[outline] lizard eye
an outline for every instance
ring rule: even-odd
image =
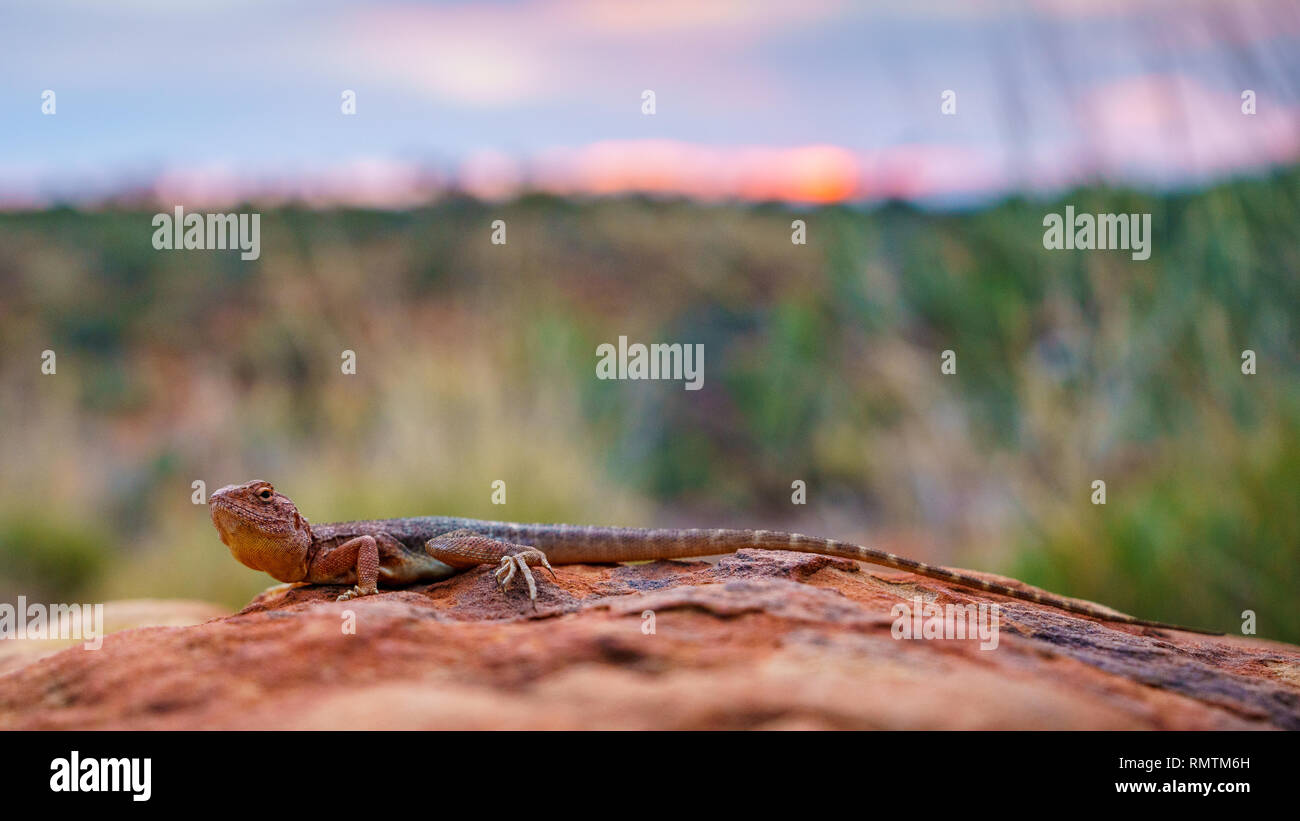
[[[264,488],[256,494],[262,499],[265,500],[271,500],[273,493],[272,489],[268,487],[269,488]]]

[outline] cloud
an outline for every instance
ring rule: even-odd
[[[1077,103],[1088,134],[1087,139],[1103,166],[1097,170],[1110,175],[1139,175],[1149,179],[1179,177],[1200,178],[1239,169],[1256,168],[1292,160],[1300,151],[1300,112],[1266,95],[1256,99],[1256,115],[1243,114],[1240,96],[1212,89],[1186,76],[1174,74],[1150,74],[1124,78],[1095,87]]]
[[[535,1],[509,5],[464,3],[431,6],[383,5],[358,10],[346,16],[329,37],[345,53],[348,62],[388,83],[410,88],[446,102],[473,107],[494,108],[567,100],[582,100],[621,84],[638,93],[648,82],[665,77],[709,85],[714,74],[747,74],[750,83],[762,83],[764,74],[755,45],[764,38],[822,25],[842,12],[843,0],[720,0],[713,2],[686,0],[640,3],[617,0],[562,0],[548,3]]]

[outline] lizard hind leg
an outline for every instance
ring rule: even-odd
[[[537,586],[530,567],[544,567],[555,579],[555,574],[544,552],[534,547],[509,543],[486,537],[469,530],[457,530],[434,537],[425,543],[425,551],[435,559],[456,568],[467,568],[483,565],[498,565],[493,574],[496,584],[504,592],[517,575],[522,576],[527,586],[530,600],[535,604],[537,596]]]

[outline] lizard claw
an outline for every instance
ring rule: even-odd
[[[345,601],[364,596],[370,595],[374,595],[378,592],[376,587],[372,587],[368,589],[363,589],[359,585],[339,595],[336,600],[340,602]]]
[[[522,575],[528,588],[529,597],[535,606],[537,595],[537,587],[530,565],[545,567],[553,578],[557,578],[544,553],[534,548],[527,548],[501,558],[500,564],[493,574],[498,587],[505,592],[517,574]]]
[[[494,573],[495,582],[502,591],[506,590],[509,584],[514,578],[517,569],[512,556],[506,556],[501,559],[499,567]]]
[[[558,577],[553,569],[544,553],[540,557],[540,563],[551,575],[554,581],[558,581]]]
[[[502,558],[500,566],[494,573],[498,585],[503,592],[508,589],[517,572],[523,576],[527,585],[530,599],[535,602],[536,598],[536,584],[528,564],[521,555],[510,555]]]

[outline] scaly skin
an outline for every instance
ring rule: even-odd
[[[264,481],[258,480],[222,488],[211,495],[209,505],[214,525],[236,559],[283,582],[355,585],[338,599],[375,594],[381,579],[387,587],[437,581],[478,565],[496,565],[495,578],[504,590],[518,574],[525,580],[531,599],[536,600],[536,585],[530,568],[555,564],[604,563],[681,558],[731,553],[743,548],[795,551],[833,556],[886,566],[970,588],[1052,607],[1106,621],[1219,635],[1213,632],[1140,619],[1057,597],[1034,589],[1013,588],[871,548],[798,534],[764,531],[705,529],[644,529],[514,523],[443,517],[419,517],[310,525],[291,500]]]

